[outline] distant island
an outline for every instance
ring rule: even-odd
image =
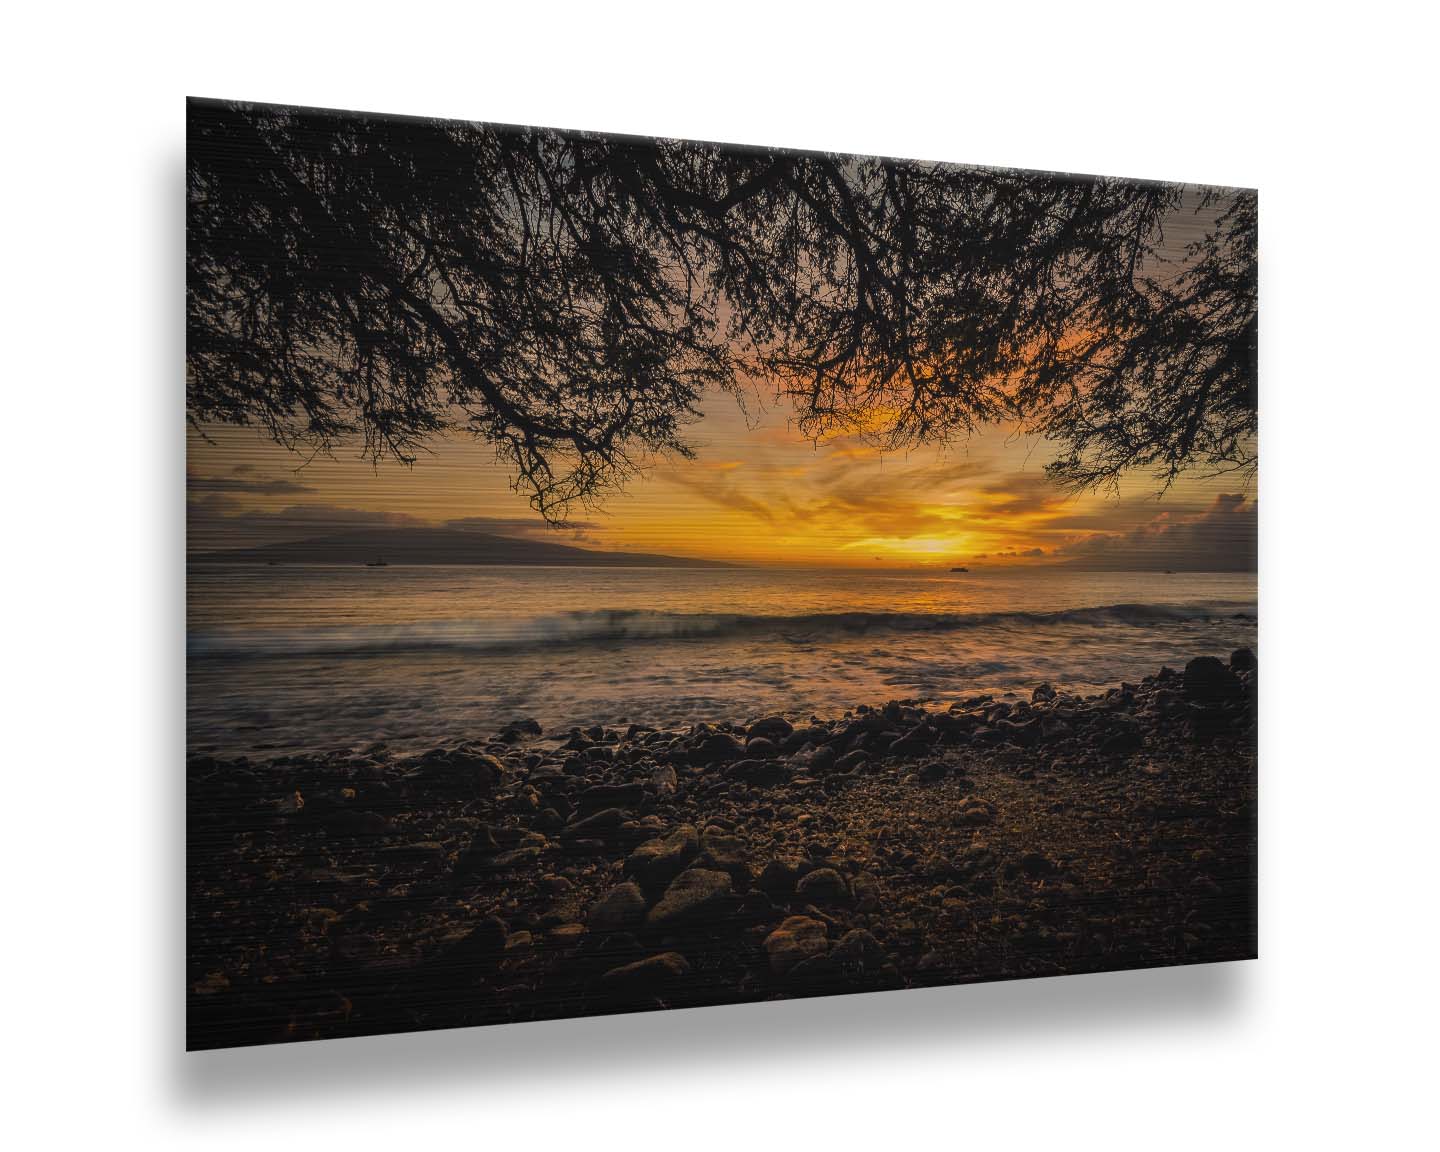
[[[375,565],[375,560],[384,558],[385,565],[506,565],[687,568],[729,568],[735,566],[723,562],[653,554],[601,551],[466,530],[438,528],[388,528],[361,530],[260,546],[198,553],[190,557],[190,563]]]

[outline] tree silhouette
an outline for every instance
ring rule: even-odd
[[[792,401],[801,431],[816,438],[853,433],[892,449],[964,435],[990,419],[1013,418],[1063,446],[1052,472],[1061,482],[1088,487],[1145,467],[1167,482],[1187,466],[1254,467],[1256,250],[1254,194],[819,154],[191,100],[187,165],[187,400],[191,422],[259,423],[280,443],[324,450],[357,433],[371,456],[412,460],[428,436],[460,427],[495,446],[536,508],[550,520],[598,499],[657,455],[690,453],[683,434],[704,391],[760,385]],[[1215,225],[1177,261],[1163,247],[1167,221],[1209,210]]]

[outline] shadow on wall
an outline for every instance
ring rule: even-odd
[[[1071,1034],[1163,1031],[1188,1022],[1217,1024],[1242,1014],[1253,966],[1231,963],[664,1012],[291,1044],[175,1056],[172,1095],[177,1109],[205,1111],[279,1101],[446,1088],[500,1092],[576,1076],[592,1084],[672,1072],[681,1051],[689,1074],[725,1074],[739,1065],[789,1076],[819,1060],[847,1054],[869,1061],[920,1053],[1031,1045]]]

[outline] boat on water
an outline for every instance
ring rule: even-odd
[[[950,569],[950,573],[969,573],[969,568],[962,566],[957,566]]]
[[[365,566],[370,567],[383,567],[388,566],[388,562],[382,557],[377,556],[376,558],[365,562]]]

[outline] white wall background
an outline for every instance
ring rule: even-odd
[[[1435,623],[1436,287],[1434,30],[1420,5],[1068,3],[672,4],[190,3],[16,6],[5,18],[3,470],[7,528],[3,782],[5,1114],[13,1147],[687,1147],[1407,1147],[1433,1139],[1436,829]],[[1263,230],[1263,957],[1258,963],[185,1056],[181,1050],[182,455],[183,95],[193,94],[1260,186]]]

